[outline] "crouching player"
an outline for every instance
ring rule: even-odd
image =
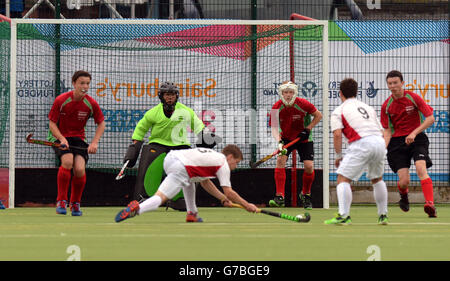
[[[338,174],[336,191],[338,200],[339,212],[336,217],[325,221],[325,224],[351,224],[350,211],[352,200],[352,192],[350,184],[352,180],[357,181],[362,175],[367,168],[367,177],[371,180],[373,187],[373,192],[378,211],[378,223],[384,225],[388,223],[387,214],[387,188],[385,183],[382,178],[384,170],[384,158],[386,154],[385,144],[382,132],[382,128],[374,109],[366,104],[356,99],[358,88],[357,82],[351,78],[346,78],[340,84],[340,96],[342,104],[333,111],[330,120],[336,156],[335,164]],[[342,158],[342,134],[347,138],[349,144],[345,156]]]
[[[161,102],[151,109],[147,111],[141,120],[137,124],[132,136],[133,143],[129,146],[123,161],[124,163],[128,161],[127,167],[132,168],[136,163],[143,146],[135,186],[134,199],[141,200],[146,199],[155,194],[163,177],[163,162],[169,150],[190,149],[190,144],[187,138],[188,137],[187,128],[189,127],[198,137],[197,147],[201,147],[213,148],[217,143],[221,141],[220,138],[210,133],[204,133],[205,126],[192,109],[179,102],[179,89],[174,82],[167,81],[162,83],[159,88],[158,95]],[[174,209],[182,211],[186,210],[182,191],[167,202],[168,206]],[[144,136],[150,131],[149,144],[143,145]]]
[[[184,194],[186,204],[187,212],[186,222],[202,222],[202,220],[198,215],[198,211],[195,200],[195,182],[200,182],[201,186],[210,194],[220,200],[223,206],[231,207],[231,201],[240,204],[249,212],[256,212],[258,207],[248,202],[232,189],[230,179],[230,171],[235,169],[237,165],[243,158],[241,150],[235,145],[227,145],[220,153],[208,148],[198,148],[182,150],[173,150],[168,153],[164,160],[164,170],[168,176],[162,182],[155,194],[141,203],[134,201],[130,202],[127,207],[119,212],[115,218],[116,223],[124,220],[149,211],[154,211],[168,200],[172,198],[182,190]],[[223,194],[211,181],[210,178],[217,178],[223,190]]]

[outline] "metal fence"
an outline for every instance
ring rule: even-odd
[[[297,0],[51,0],[47,1],[29,0],[18,0],[10,1],[9,8],[5,10],[5,0],[1,0],[0,12],[10,17],[43,18],[55,18],[58,11],[62,18],[144,18],[167,19],[190,18],[260,20],[288,19],[291,14],[295,13],[321,20],[346,20],[350,19],[361,20],[417,20],[421,19],[436,20],[443,20],[448,19],[449,11],[449,0],[443,0],[305,0],[301,1]]]

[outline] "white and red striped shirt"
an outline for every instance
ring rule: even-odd
[[[230,169],[225,155],[211,149],[203,148],[192,148],[194,149],[173,150],[168,153],[179,159],[185,167],[191,182],[199,182],[207,179],[216,178],[219,180],[220,186],[224,186],[231,187],[230,176]]]
[[[330,121],[331,131],[334,131],[341,128],[344,135],[348,140],[348,143],[355,141],[367,136],[375,135],[382,136],[382,127],[375,111],[372,107],[354,98],[349,98],[334,110],[331,115]]]

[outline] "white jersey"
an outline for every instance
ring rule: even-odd
[[[344,135],[348,140],[348,144],[367,136],[382,136],[382,127],[374,109],[370,106],[354,98],[349,98],[334,110],[331,115],[330,121],[331,131],[334,131],[341,128]]]
[[[211,149],[203,148],[192,148],[194,149],[174,150],[170,151],[168,155],[171,155],[179,159],[183,164],[190,179],[190,182],[199,182],[209,178],[217,178],[221,186],[226,186],[231,187],[230,176],[230,169],[228,163],[224,154],[215,151]]]

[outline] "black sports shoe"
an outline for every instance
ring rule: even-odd
[[[402,194],[401,192],[400,194],[400,198],[401,198],[399,202],[399,207],[400,207],[402,211],[407,212],[409,211],[409,204],[408,193]]]
[[[272,207],[283,207],[285,206],[285,202],[284,197],[280,195],[276,195],[274,199],[269,201],[269,205]]]
[[[312,208],[311,195],[309,194],[301,194],[299,195],[301,202],[302,200],[302,202],[304,209],[308,210],[312,210]]]

